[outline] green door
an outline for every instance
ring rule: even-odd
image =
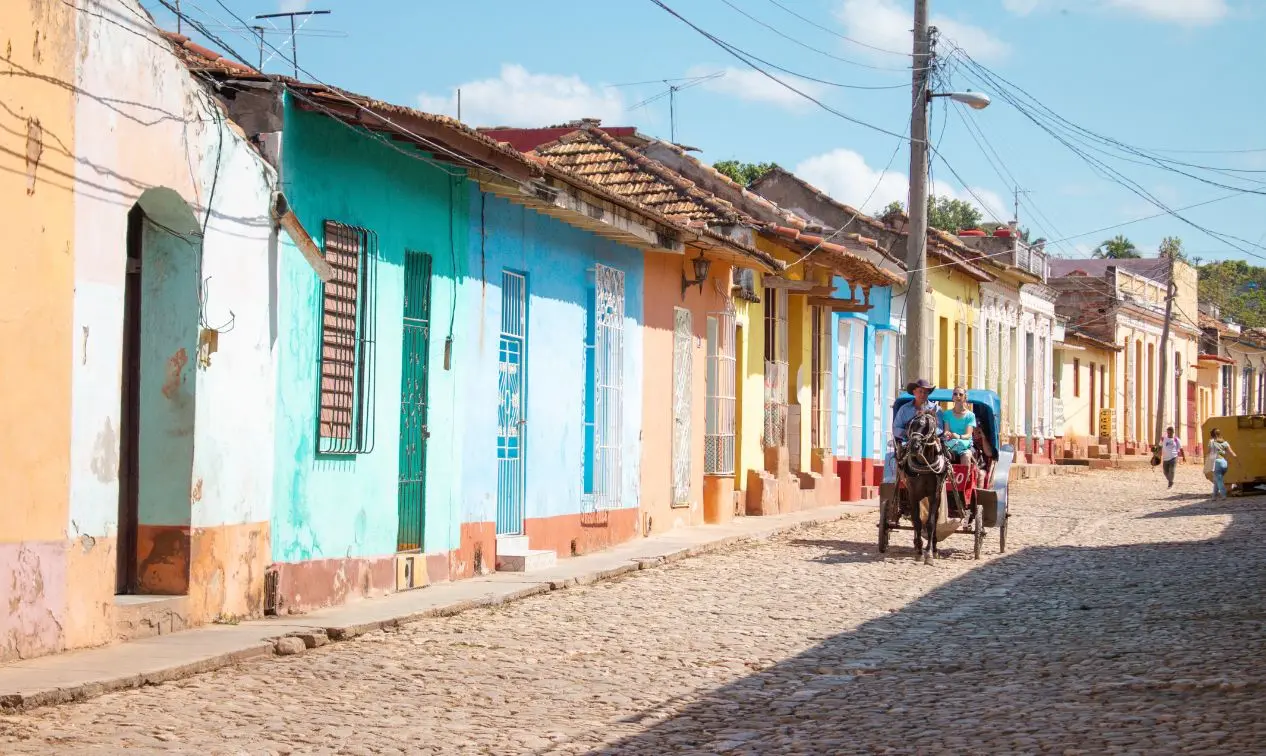
[[[399,454],[398,527],[397,551],[420,551],[423,547],[423,533],[426,443],[430,434],[427,428],[427,404],[431,259],[424,253],[407,251],[405,265],[404,307],[401,369],[402,373]]]

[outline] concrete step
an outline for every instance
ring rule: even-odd
[[[117,595],[114,604],[114,629],[116,639],[120,641],[136,640],[181,631],[188,628],[188,600],[186,596],[152,595]]]
[[[529,540],[526,535],[510,536],[500,535],[496,537],[496,550],[498,554],[507,553],[522,553],[530,550]]]
[[[496,570],[503,572],[521,572],[528,573],[553,568],[557,563],[557,553],[551,550],[526,550],[516,553],[503,553],[499,551],[496,558]]]

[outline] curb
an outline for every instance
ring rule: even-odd
[[[855,511],[806,519],[793,524],[775,526],[751,533],[729,536],[702,544],[684,547],[656,557],[635,558],[625,565],[587,573],[574,577],[542,582],[507,594],[465,601],[377,621],[352,625],[323,627],[331,642],[347,641],[368,633],[389,628],[396,628],[426,619],[452,616],[476,609],[493,607],[578,586],[586,586],[649,569],[653,569],[734,546],[766,540],[780,534],[831,523],[856,516]]]
[[[255,643],[244,648],[202,659],[150,672],[127,675],[76,686],[0,696],[0,713],[10,714],[44,706],[64,704],[81,701],[117,691],[165,683],[212,671],[253,659],[274,655],[274,643]]]
[[[471,610],[497,606],[578,586],[590,585],[646,570],[653,569],[735,546],[767,540],[778,535],[852,518],[862,514],[854,510],[808,518],[787,525],[774,525],[754,532],[723,537],[710,542],[681,547],[658,556],[632,558],[629,563],[617,567],[591,571],[574,577],[543,581],[509,593],[453,603],[382,620],[351,625],[322,626],[317,622],[303,630],[283,634],[247,645],[242,648],[198,660],[144,673],[129,674],[72,686],[0,695],[0,714],[14,714],[40,707],[81,701],[117,691],[165,683],[224,668],[263,657],[293,655],[325,644],[325,638],[331,643],[350,641],[371,632],[402,626],[426,619],[454,616]],[[282,643],[283,637],[303,640],[304,648],[300,650],[293,644]]]

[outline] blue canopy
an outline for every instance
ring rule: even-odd
[[[977,419],[977,424],[984,434],[990,448],[997,452],[1000,432],[1001,402],[1000,397],[994,392],[986,390],[968,389],[967,399]],[[952,403],[952,389],[937,389],[929,395],[931,401],[942,403]],[[893,414],[903,405],[913,401],[913,395],[904,392],[894,401]]]

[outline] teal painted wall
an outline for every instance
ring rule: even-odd
[[[139,478],[137,510],[139,523],[147,525],[190,525],[194,449],[196,362],[199,321],[197,247],[190,240],[172,233],[145,219],[141,231],[140,323],[139,356],[140,363],[138,456]]]
[[[431,313],[429,424],[433,434],[428,446],[424,551],[435,552],[456,548],[459,529],[456,482],[461,474],[462,427],[454,421],[457,371],[443,370],[444,341],[451,328],[461,329],[463,319],[453,317],[457,279],[464,274],[468,230],[468,183],[464,177],[449,175],[457,169],[403,156],[398,150],[410,150],[399,143],[389,146],[323,116],[297,110],[288,100],[282,150],[282,187],[297,215],[319,245],[326,219],[374,230],[378,240],[376,315],[374,445],[371,453],[337,458],[316,456],[315,449],[320,292],[320,281],[287,239],[278,250],[278,378],[275,506],[272,522],[273,561],[284,562],[394,554],[396,549],[397,497],[404,250],[428,252],[433,262]]]

